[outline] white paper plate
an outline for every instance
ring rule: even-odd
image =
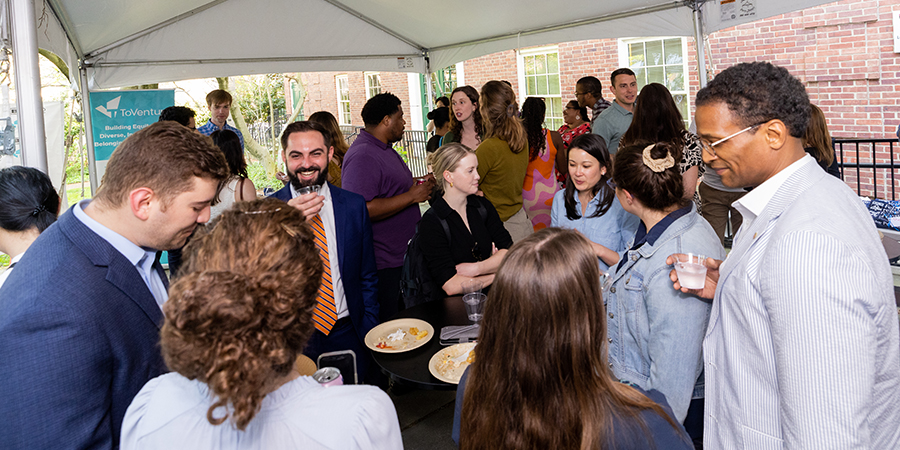
[[[458,384],[463,373],[469,364],[464,361],[457,366],[448,367],[441,370],[440,366],[441,362],[461,355],[466,352],[475,347],[478,343],[468,343],[458,344],[444,348],[433,355],[429,362],[429,372],[436,378],[447,383]]]
[[[400,353],[412,350],[420,347],[430,341],[434,334],[434,328],[428,323],[420,319],[406,318],[389,321],[379,325],[370,330],[365,337],[365,343],[368,348],[374,351],[384,353]],[[424,338],[410,341],[407,346],[403,348],[378,348],[377,344],[387,336],[399,329],[407,333],[409,329],[414,327],[421,331],[427,331],[428,333]]]

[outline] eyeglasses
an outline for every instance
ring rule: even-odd
[[[606,184],[607,182],[608,187],[615,191],[617,189],[617,185],[613,180],[612,178],[608,178]]]
[[[760,126],[769,121],[764,121],[748,127],[741,130],[721,139],[717,140],[716,142],[710,143],[704,138],[700,138],[700,143],[702,150],[709,152],[712,156],[717,157],[715,146],[719,145],[743,133]]]
[[[575,94],[576,97],[582,96],[587,94],[582,92],[581,93],[576,91]]]

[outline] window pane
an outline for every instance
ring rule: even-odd
[[[549,94],[547,82],[547,75],[544,75],[536,77],[537,90],[536,94],[540,96],[544,96]]]
[[[528,57],[524,57],[524,70],[526,75],[533,75],[535,72],[535,61],[534,63],[535,58],[532,56],[526,56]]]
[[[526,78],[527,82],[526,83],[526,95],[535,95],[536,91],[536,86],[535,77],[531,76]]]
[[[680,37],[674,39],[669,39],[664,41],[665,55],[665,64],[683,64],[682,45]]]
[[[549,75],[548,80],[549,95],[556,95],[556,96],[560,95],[560,89],[559,74]]]
[[[558,53],[552,53],[548,54],[547,53],[547,57],[548,73],[559,73]]]
[[[629,58],[629,66],[643,66],[645,61],[644,56],[643,47],[643,43],[628,44]]]
[[[687,95],[683,94],[674,94],[673,97],[678,108],[686,125],[686,127],[689,122],[689,118],[687,100]]]
[[[647,65],[663,65],[662,41],[651,41],[645,43],[646,49],[646,58]]]
[[[546,55],[535,55],[535,74],[547,74],[546,61]]]
[[[684,91],[684,75],[681,69],[684,66],[666,66],[666,79],[667,77],[666,87],[671,91]]]
[[[647,68],[648,79],[648,83],[659,83],[665,85],[664,74],[664,68],[660,66],[661,67],[651,67]]]
[[[638,84],[638,89],[642,88],[643,86],[647,84],[646,78],[647,76],[645,68],[641,67],[632,67],[632,69],[635,73],[636,77],[636,80]]]

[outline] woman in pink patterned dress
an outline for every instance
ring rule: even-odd
[[[555,174],[557,169],[566,166],[562,139],[558,132],[548,130],[543,127],[546,110],[544,99],[537,97],[530,97],[525,100],[522,109],[522,120],[528,140],[529,148],[529,163],[527,167],[523,190],[523,207],[535,231],[550,226],[550,213],[554,195],[559,189]]]

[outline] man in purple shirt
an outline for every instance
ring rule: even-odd
[[[364,196],[372,224],[375,256],[379,281],[378,290],[380,309],[380,321],[384,321],[399,311],[399,284],[404,255],[409,241],[415,233],[416,224],[421,217],[418,203],[429,200],[434,184],[434,176],[428,175],[418,185],[411,172],[398,153],[392,148],[392,144],[402,138],[405,125],[400,99],[388,92],[373,96],[365,105],[361,114],[366,127],[351,146],[344,159],[342,170],[342,188]]]

